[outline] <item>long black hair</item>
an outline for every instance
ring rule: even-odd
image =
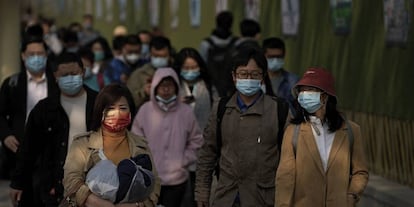
[[[341,114],[337,109],[337,101],[335,97],[328,94],[327,93],[328,97],[326,104],[326,109],[325,116],[329,131],[334,132],[341,128],[342,125],[344,121],[344,119],[341,115]],[[295,110],[296,112],[294,117],[290,122],[297,125],[306,122],[311,114],[306,111],[306,110],[302,108],[296,99],[294,103]]]
[[[205,83],[210,95],[210,98],[212,98],[212,86],[211,79],[208,73],[206,64],[204,60],[203,60],[201,56],[196,49],[189,47],[185,47],[178,52],[175,58],[174,70],[176,71],[180,79],[180,81],[182,81],[182,77],[180,75],[183,66],[186,59],[190,58],[194,59],[197,63],[200,69],[200,77]]]

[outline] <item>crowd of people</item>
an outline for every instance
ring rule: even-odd
[[[286,52],[284,41],[277,37],[267,37],[260,43],[260,23],[249,19],[242,20],[239,25],[241,38],[232,34],[233,15],[225,10],[216,16],[216,26],[208,37],[202,40],[199,48],[186,47],[176,51],[166,35],[146,31],[130,34],[124,26],[115,27],[111,44],[93,28],[93,16],[85,15],[82,23],[72,23],[67,27],[56,29],[52,21],[45,19],[25,27],[22,35],[21,54],[22,67],[19,72],[5,79],[1,86],[0,99],[1,178],[10,180],[10,197],[14,206],[126,206],[202,207],[215,206],[287,206],[355,206],[368,181],[368,170],[364,155],[360,128],[338,111],[334,79],[329,70],[319,67],[309,67],[301,78],[286,69],[284,60]]]

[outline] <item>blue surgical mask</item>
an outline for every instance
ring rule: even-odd
[[[66,94],[70,95],[74,95],[78,93],[81,89],[83,85],[83,79],[81,75],[66,75],[68,76],[63,76],[59,78],[58,79],[58,84],[61,91]]]
[[[38,73],[43,70],[46,66],[47,58],[44,56],[34,55],[32,56],[28,56],[25,61],[26,68],[31,72],[34,73]]]
[[[85,65],[85,72],[84,77],[87,78],[91,77],[93,75],[91,67],[86,67]]]
[[[310,91],[304,91],[300,92],[297,99],[302,108],[304,108],[307,112],[311,113],[315,113],[322,105],[320,99],[320,92]]]
[[[174,95],[168,99],[165,99],[158,95],[156,95],[156,100],[165,104],[168,104],[176,100],[177,97],[178,96]]]
[[[267,59],[268,65],[268,69],[271,71],[277,71],[281,69],[282,67],[283,69],[284,64],[284,60],[281,58],[269,58]]]
[[[151,62],[152,66],[156,68],[167,67],[168,65],[168,58],[162,57],[151,57]]]
[[[246,96],[252,96],[256,94],[260,89],[261,91],[261,80],[253,79],[237,79],[236,82],[236,87],[239,92]]]
[[[141,47],[141,55],[145,55],[149,53],[150,51],[149,44],[142,44]]]
[[[97,61],[102,61],[104,59],[105,55],[103,51],[97,51],[93,52],[94,54],[94,60]]]
[[[195,70],[186,70],[182,69],[180,74],[185,80],[189,81],[193,81],[197,79],[200,75],[200,71],[199,69]]]

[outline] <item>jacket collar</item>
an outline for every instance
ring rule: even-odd
[[[264,94],[262,94],[256,101],[253,105],[248,108],[243,114],[257,114],[262,115],[264,112]],[[237,104],[237,100],[238,92],[235,92],[225,106],[228,108],[233,108],[238,111],[241,112]]]
[[[144,142],[146,142],[144,140],[140,139],[134,139],[133,137],[137,135],[134,135],[128,131],[127,132],[127,138],[128,140],[129,148],[131,155],[135,155],[139,147],[140,148],[147,148]],[[103,143],[102,130],[100,129],[99,128],[96,132],[91,134],[89,140],[89,146],[87,146],[91,149],[98,150],[102,148],[103,148]]]

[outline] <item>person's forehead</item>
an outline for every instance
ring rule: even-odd
[[[162,79],[163,80],[159,83],[162,84],[173,84],[174,82],[174,80],[170,77],[169,77]]]
[[[283,50],[280,48],[267,48],[265,51],[265,55],[279,55],[283,54]]]
[[[127,50],[132,50],[141,48],[140,47],[140,45],[138,44],[125,44],[124,48]]]
[[[33,42],[35,43],[31,43],[27,45],[26,50],[27,52],[32,51],[45,51],[45,49],[43,43]]]
[[[248,71],[260,71],[261,73],[262,69],[260,68],[259,67],[254,59],[250,59],[248,62],[248,64],[244,66],[245,65],[241,65],[237,67],[237,71],[243,70]]]
[[[191,57],[187,57],[184,62],[184,65],[198,65],[197,61],[193,58]]]
[[[123,96],[121,96],[117,101],[110,105],[128,105],[127,99]]]
[[[310,86],[303,85],[299,87],[299,90],[302,91],[322,91],[320,89],[312,86]]]
[[[95,42],[94,44],[93,42],[92,48],[95,49],[102,49],[102,46],[100,42]]]
[[[82,69],[78,63],[76,62],[70,62],[68,63],[63,63],[58,65],[58,70],[57,72],[63,71],[61,72],[74,71],[81,71]]]

